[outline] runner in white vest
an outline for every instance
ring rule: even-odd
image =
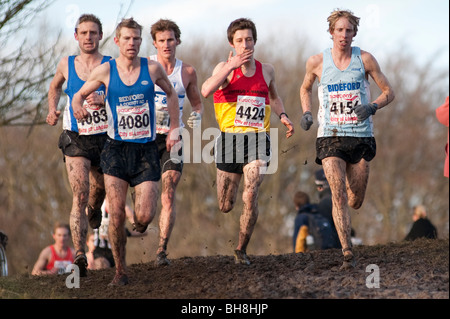
[[[181,32],[177,24],[170,20],[162,19],[152,25],[151,30],[153,44],[157,50],[157,54],[149,57],[151,60],[158,61],[164,68],[178,96],[180,115],[179,121],[182,128],[183,126],[182,117],[185,98],[187,96],[192,107],[192,111],[187,122],[191,128],[201,128],[201,119],[203,108],[200,92],[198,88],[196,70],[190,65],[176,58],[176,48],[181,43],[180,36]],[[162,206],[159,223],[160,231],[160,236],[155,265],[160,266],[171,264],[167,257],[167,247],[170,236],[173,229],[176,217],[175,202],[175,196],[176,188],[181,178],[183,166],[181,149],[178,158],[171,158],[171,154],[166,148],[166,139],[171,120],[167,108],[167,100],[166,95],[156,84],[155,88],[156,128],[157,136],[156,138],[162,171],[162,187],[161,200]]]

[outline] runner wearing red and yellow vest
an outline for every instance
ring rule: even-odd
[[[289,138],[295,132],[292,123],[285,112],[283,103],[277,92],[275,81],[275,72],[272,65],[256,61],[253,56],[257,35],[256,28],[253,21],[242,18],[232,21],[227,30],[228,40],[232,48],[237,52],[235,56],[231,51],[227,62],[220,62],[215,68],[211,77],[205,81],[202,87],[202,94],[205,98],[214,93],[214,103],[216,118],[222,134],[217,138],[214,150],[217,170],[217,189],[219,208],[224,213],[231,211],[235,202],[241,178],[244,174],[243,210],[240,220],[239,242],[234,252],[236,264],[250,264],[246,251],[249,242],[258,217],[258,205],[257,201],[259,188],[263,180],[271,154],[270,139],[267,133],[270,127],[270,117],[272,110],[287,128],[286,137]]]
[[[231,133],[264,132],[269,130],[270,126],[270,114],[271,112],[269,94],[269,88],[264,78],[262,65],[259,61],[255,60],[256,71],[253,76],[248,76],[244,75],[241,68],[234,69],[230,83],[225,88],[217,90],[214,94],[214,104],[217,121],[222,132]]]

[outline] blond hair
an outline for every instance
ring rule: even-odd
[[[327,19],[329,26],[328,32],[332,34],[334,31],[336,22],[341,18],[343,17],[347,18],[350,23],[353,27],[356,36],[358,30],[359,22],[360,18],[355,16],[352,11],[348,10],[343,10],[335,9]]]

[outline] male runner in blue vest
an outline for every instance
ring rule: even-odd
[[[105,195],[105,190],[103,176],[100,169],[100,155],[106,140],[107,121],[104,103],[105,90],[104,86],[99,87],[97,91],[86,98],[85,106],[88,113],[86,120],[77,121],[73,113],[72,101],[75,94],[83,85],[93,69],[99,65],[108,61],[112,58],[99,53],[99,42],[102,38],[102,25],[99,19],[91,14],[83,14],[77,21],[75,29],[75,38],[78,42],[81,54],[62,58],[58,65],[49,89],[48,96],[49,109],[46,121],[49,125],[56,126],[61,112],[57,110],[63,85],[67,80],[67,87],[65,92],[68,96],[68,101],[64,111],[63,130],[59,140],[59,147],[62,151],[66,165],[69,181],[73,193],[72,200],[72,208],[70,214],[70,225],[76,256],[74,262],[79,268],[81,276],[87,276],[87,260],[85,254],[85,245],[88,228],[88,223],[94,229],[99,227],[101,222],[101,208]],[[89,214],[86,218],[86,206]]]
[[[75,117],[81,120],[88,115],[81,103],[88,95],[102,85],[106,86],[106,105],[108,117],[108,137],[101,156],[101,167],[104,173],[106,194],[110,207],[109,237],[116,266],[116,273],[111,285],[126,285],[128,281],[125,258],[126,237],[124,224],[126,216],[125,209],[128,186],[135,188],[135,229],[143,233],[156,214],[158,191],[158,185],[161,175],[157,146],[155,142],[156,134],[155,109],[155,85],[159,86],[167,96],[167,106],[171,121],[166,146],[169,152],[178,141],[179,111],[177,94],[160,63],[138,56],[142,39],[142,26],[131,18],[122,20],[117,26],[114,40],[119,49],[119,57],[95,69],[85,84],[75,96],[73,102]]]

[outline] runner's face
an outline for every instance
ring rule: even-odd
[[[331,34],[333,38],[334,47],[341,49],[345,49],[346,48],[351,47],[352,40],[355,35],[354,29],[353,25],[349,22],[347,18],[344,17],[337,20],[334,30]]]
[[[176,50],[176,46],[180,43],[176,40],[174,32],[171,30],[165,30],[167,31],[157,32],[155,36],[156,40],[152,42],[157,50],[159,56],[166,58],[171,58],[175,57]]]
[[[64,227],[61,227],[56,229],[54,234],[53,237],[56,245],[64,247],[68,245],[69,237],[69,233],[68,229]]]
[[[99,33],[99,27],[95,22],[85,21],[87,22],[79,23],[77,31],[75,34],[75,39],[78,41],[80,49],[83,53],[87,53],[91,54],[97,52],[99,46],[99,42],[102,38],[102,34]]]
[[[142,42],[141,33],[139,29],[133,29],[124,27],[120,30],[120,34],[119,38],[115,38],[115,43],[119,46],[119,50],[122,55],[129,59],[132,59],[138,56],[140,48]]]
[[[232,47],[236,50],[236,54],[241,54],[246,51],[254,50],[254,45],[255,45],[252,33],[253,32],[249,29],[243,29],[245,30],[240,30],[236,31],[233,37],[233,42]]]

